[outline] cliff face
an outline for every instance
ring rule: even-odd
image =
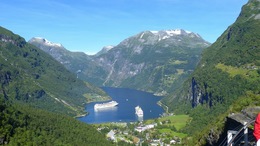
[[[203,94],[198,85],[196,82],[195,78],[192,78],[191,85],[191,92],[192,96],[191,94],[192,107],[196,107],[198,105],[203,103],[203,101],[204,101],[208,102],[209,96],[208,98],[208,93],[205,93],[205,95]]]

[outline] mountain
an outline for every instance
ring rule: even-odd
[[[95,56],[99,56],[100,55],[105,54],[110,50],[115,47],[112,45],[107,46],[103,47],[101,51],[100,51],[96,54],[95,55]]]
[[[0,82],[1,80],[0,95],[2,96],[7,100],[29,104],[35,107],[54,112],[62,113],[70,115],[75,115],[84,112],[84,104],[87,102],[99,97],[104,97],[108,98],[102,90],[86,82],[77,79],[75,75],[70,72],[50,56],[35,46],[29,44],[21,37],[1,27],[0,28]],[[62,45],[56,44],[52,44],[48,42],[51,45],[59,47]]]
[[[180,29],[178,30],[156,31],[144,31],[123,41],[118,45],[114,47],[105,54],[100,55],[94,58],[98,64],[104,68],[108,73],[102,85],[111,86],[116,86],[132,88],[148,91],[162,93],[166,91],[167,92],[175,88],[195,67],[199,59],[201,51],[210,44],[205,41],[197,34]]]
[[[45,46],[44,48],[39,45],[37,47],[41,49],[51,55],[57,60],[63,64],[66,63],[62,58],[62,55],[63,57],[65,53],[66,55],[69,51],[66,50],[62,45],[62,44],[57,43],[53,43],[49,41],[46,39],[40,37],[36,37],[32,39],[28,42],[31,43],[32,43],[36,42],[40,44],[46,44],[46,48]]]
[[[220,133],[227,134],[223,131],[225,124],[225,119],[229,114],[239,112],[247,107],[260,106],[260,58],[260,0],[249,0],[248,3],[243,6],[240,14],[236,21],[224,31],[224,33],[217,39],[218,40],[204,51],[200,62],[195,70],[189,78],[180,89],[173,94],[164,99],[164,103],[168,105],[170,109],[178,113],[184,112],[190,114],[193,119],[190,126],[186,127],[186,132],[193,136],[192,145],[218,145]]]
[[[70,63],[66,64],[64,62],[70,61],[60,60],[60,58],[69,58],[66,56],[73,56],[74,52],[59,57],[46,50],[55,50],[60,52],[64,49],[59,49],[55,47],[50,47],[47,42],[41,43],[44,41],[35,41],[37,38],[30,39],[29,43],[35,45],[49,53],[60,62],[64,64],[66,68],[74,72],[80,71],[78,75],[81,79],[89,81],[98,86],[102,86],[125,87],[166,94],[166,93],[178,88],[183,81],[193,70],[199,61],[202,50],[211,44],[201,38],[198,34],[180,29],[175,30],[155,31],[145,31],[126,39],[116,46],[112,46],[104,47],[100,52],[93,56],[85,56],[85,59],[79,59],[79,61],[72,62],[73,58],[71,57]],[[84,66],[79,66],[79,64],[84,64]]]
[[[82,52],[73,52],[69,51],[62,46],[61,44],[57,43],[53,43],[49,41],[46,39],[39,37],[35,37],[31,39],[27,42],[39,48],[45,52],[49,54],[55,59],[63,65],[74,74],[77,74],[77,77],[85,81],[87,81],[98,86],[101,86],[103,81],[102,79],[105,74],[106,74],[104,69],[100,66],[98,66],[94,59],[90,56]],[[104,46],[104,53],[106,49]]]
[[[101,96],[105,97],[105,93],[98,88],[87,83],[77,79],[75,74],[73,74],[67,70],[58,62],[49,55],[38,48],[29,44],[21,37],[4,28],[0,27],[0,113],[0,145],[114,145],[106,140],[105,136],[100,133],[93,127],[68,116],[74,116],[83,113],[86,101],[90,101],[94,98]],[[62,45],[50,44],[59,47]]]

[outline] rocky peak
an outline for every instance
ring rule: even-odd
[[[193,33],[193,32],[181,29],[174,29],[172,30],[168,30],[154,31],[149,31],[155,35],[166,35],[170,36],[183,35],[196,34],[199,38],[200,36],[195,33]]]
[[[62,63],[64,63],[64,59],[63,61],[62,56],[66,55],[69,51],[65,49],[62,45],[63,44],[58,43],[54,43],[50,41],[47,40],[47,39],[40,37],[34,37],[27,42],[39,48],[45,52],[49,54],[57,60]]]
[[[115,47],[112,45],[110,45],[108,46],[103,47],[101,51],[100,51],[94,56],[98,56],[102,54],[106,53],[113,48]]]
[[[28,41],[30,42],[28,43],[34,43],[32,42],[40,43],[40,44],[52,47],[62,47],[63,48],[62,44],[58,43],[55,43],[51,42],[44,38],[40,37],[34,37]]]
[[[245,23],[250,20],[259,20],[260,18],[260,13],[259,15],[260,9],[260,0],[249,0],[247,4],[243,6],[242,10],[239,16],[238,21],[242,22],[246,22]]]
[[[163,47],[168,47],[169,45],[180,46],[189,44],[190,46],[201,45],[205,47],[209,47],[210,43],[204,40],[199,34],[189,31],[181,29],[172,29],[174,30],[170,30],[150,31],[144,31],[126,39],[119,44],[120,48],[132,48],[135,52],[139,54],[141,50],[142,50],[144,46],[153,45],[159,45]],[[114,48],[118,48],[117,46]]]

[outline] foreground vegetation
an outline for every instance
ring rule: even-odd
[[[80,146],[89,145],[113,145],[105,139],[105,136],[97,132],[92,126],[88,125],[70,117],[41,110],[33,108],[29,106],[22,105],[18,103],[14,103],[6,102],[1,96],[0,101],[0,141],[4,141],[0,145],[4,143],[10,145],[65,145],[69,146],[82,145]]]

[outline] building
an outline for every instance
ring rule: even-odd
[[[156,126],[153,124],[148,124],[150,125],[140,126],[137,127],[136,126],[135,131],[142,132],[146,130],[154,128]]]
[[[113,141],[116,141],[115,134],[116,133],[112,130],[110,130],[110,132],[105,136],[109,137],[107,138]]]

